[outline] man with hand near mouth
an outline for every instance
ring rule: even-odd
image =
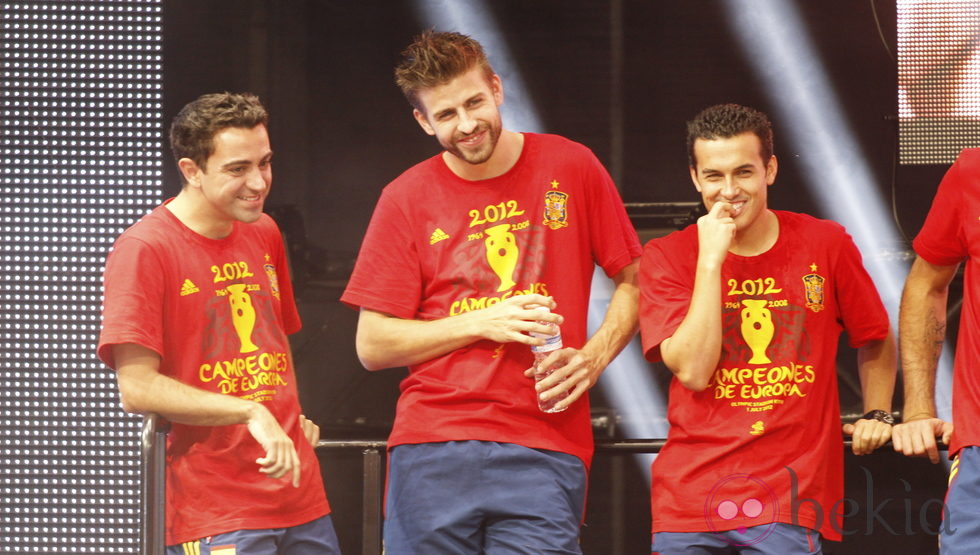
[[[578,537],[583,515],[587,470],[593,450],[587,391],[635,332],[637,303],[636,274],[640,245],[611,178],[586,147],[555,135],[515,132],[503,128],[499,108],[505,95],[500,77],[493,72],[479,43],[459,33],[424,32],[404,51],[395,79],[413,107],[416,121],[445,151],[414,166],[383,189],[342,301],[360,309],[356,344],[361,363],[370,370],[408,365],[391,434],[384,531],[385,553],[580,553]],[[593,272],[597,263],[617,284],[602,325],[590,339],[586,335],[586,317]],[[530,347],[545,342],[528,334],[553,335],[552,324],[560,324],[564,348],[554,350],[541,364],[555,371],[537,384],[526,371],[534,360]],[[567,394],[548,414],[537,403]]]
[[[184,107],[171,124],[170,144],[184,183],[179,194],[141,219],[118,238],[107,261],[104,278],[103,327],[98,348],[99,358],[116,370],[123,408],[130,413],[158,413],[173,423],[167,447],[166,484],[166,541],[169,555],[192,553],[291,554],[340,553],[314,450],[320,429],[301,414],[288,334],[300,330],[281,234],[272,219],[261,211],[273,180],[266,110],[254,95],[222,93],[202,96]]]
[[[842,429],[853,436],[853,453],[868,454],[889,440],[896,357],[888,317],[852,239],[839,224],[796,213],[769,209],[766,195],[777,174],[770,122],[764,114],[748,107],[731,104],[708,107],[687,124],[691,178],[709,212],[694,225],[646,244],[640,269],[640,324],[644,353],[650,361],[662,361],[674,376],[670,386],[668,416],[671,425],[667,443],[652,466],[652,551],[665,554],[719,551],[783,554],[820,552],[820,538],[841,540],[840,501],[843,497],[843,454],[836,370],[837,337],[844,329],[857,353],[866,416]]]

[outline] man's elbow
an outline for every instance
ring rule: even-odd
[[[389,367],[381,361],[359,353],[358,357],[362,366],[369,371],[377,371]]]
[[[397,320],[394,316],[361,308],[355,339],[355,349],[359,360],[364,368],[370,371],[375,371],[398,366],[392,359],[393,343],[397,336],[397,331],[388,323]]]
[[[145,408],[142,394],[138,391],[131,387],[125,387],[121,381],[119,386],[121,404],[124,411],[131,414],[144,414],[149,411]]]
[[[152,402],[154,387],[152,383],[148,383],[137,375],[130,373],[124,369],[117,373],[117,380],[122,408],[125,412],[132,414],[145,414],[150,412],[154,412],[154,408],[148,404]]]
[[[680,384],[687,389],[696,392],[704,391],[708,387],[711,377],[714,372],[714,367],[708,368],[702,367],[691,362],[683,363],[676,361],[672,364],[665,360],[665,363],[672,372]]]
[[[660,351],[664,364],[674,375],[674,376],[683,387],[695,392],[700,392],[707,389],[715,369],[713,363],[710,368],[704,367],[695,361],[690,361],[676,358],[675,353],[667,350],[668,343],[666,339],[660,347]]]
[[[356,350],[359,361],[366,370],[371,371],[381,370],[392,366],[383,356],[385,350],[376,348],[368,341],[359,335],[356,340]]]
[[[707,389],[710,381],[710,379],[696,374],[692,372],[676,372],[675,376],[681,384],[685,388],[695,392],[701,392]]]

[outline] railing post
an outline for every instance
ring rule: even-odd
[[[166,436],[169,430],[169,422],[153,413],[144,416],[141,438],[141,553],[145,555],[165,555],[165,505],[166,501],[165,486]]]
[[[382,496],[381,453],[383,448],[367,448],[362,451],[363,457],[363,495],[362,502],[363,512],[362,537],[363,555],[381,555],[382,551],[382,517],[381,502]]]

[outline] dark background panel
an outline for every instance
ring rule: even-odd
[[[438,152],[438,144],[418,128],[409,106],[393,83],[392,70],[401,49],[424,27],[413,1],[355,2],[336,0],[167,0],[164,12],[164,118],[167,123],[183,104],[205,92],[250,90],[260,95],[270,110],[276,184],[267,206],[286,234],[304,329],[293,338],[304,408],[330,438],[384,438],[390,427],[403,369],[369,373],[359,365],[353,345],[357,313],[337,302],[382,186],[412,165]],[[828,217],[809,190],[802,163],[810,153],[795,151],[771,98],[733,35],[723,2],[716,0],[613,1],[499,0],[486,4],[536,106],[545,131],[565,135],[592,148],[615,176],[627,203],[700,201],[688,177],[684,122],[710,103],[735,102],[756,106],[773,117],[780,172],[769,198],[772,206]],[[892,206],[895,219],[910,237],[918,230],[945,166],[896,166],[896,123],[895,4],[884,0],[785,1],[798,9],[845,117],[881,193]],[[648,472],[628,456],[599,454],[595,461],[583,544],[587,553],[642,552],[649,547]],[[875,482],[875,494],[896,499],[884,518],[898,531],[905,495],[916,508],[942,491],[943,468],[884,454],[859,459],[848,457],[848,497],[864,499],[858,521],[867,515],[862,466],[891,479]],[[357,453],[321,452],[327,486],[345,551],[358,552],[360,543],[360,459]],[[851,533],[843,544],[825,546],[826,553],[887,552],[928,553],[935,539],[920,528],[910,535],[879,526],[870,533]],[[861,410],[852,380],[841,379],[843,411]],[[165,163],[165,189],[170,197],[180,189],[174,165]],[[599,385],[592,398],[596,411],[615,411]],[[842,376],[853,375],[853,361],[841,359]],[[664,369],[650,366],[661,386],[667,382]]]
[[[378,2],[239,0],[168,0],[165,13],[165,122],[187,101],[206,91],[249,89],[261,95],[272,111],[276,190],[269,203],[298,205],[310,236],[320,247],[353,255],[357,248],[381,187],[409,166],[438,151],[435,141],[421,133],[392,78],[392,68],[402,47],[426,25],[418,19],[412,2]],[[685,122],[705,105],[737,101],[763,109],[774,119],[781,176],[771,192],[773,206],[822,214],[806,187],[798,161],[805,156],[784,140],[788,123],[779,121],[770,99],[731,32],[722,2],[716,0],[587,2],[497,0],[489,6],[547,130],[587,144],[615,174],[626,202],[698,201],[686,170]],[[937,181],[936,167],[895,167],[895,8],[892,2],[837,0],[826,2],[795,2],[848,122],[885,198],[896,200],[899,221],[914,232],[926,212],[921,199],[929,199]],[[171,194],[178,189],[175,169],[167,166],[166,187]]]
[[[237,0],[169,0],[165,12],[164,116],[167,122],[184,103],[202,93],[217,90],[251,90],[261,95],[271,110],[275,182],[268,208],[286,232],[306,328],[298,340],[312,346],[299,352],[298,362],[325,360],[319,350],[328,350],[332,368],[306,377],[320,391],[340,390],[370,398],[380,386],[385,400],[326,406],[320,397],[305,399],[311,411],[338,421],[391,418],[390,397],[400,374],[366,375],[360,368],[353,350],[353,313],[336,304],[382,186],[408,167],[438,151],[437,143],[420,130],[392,78],[392,67],[405,44],[423,27],[411,2],[376,2]],[[753,68],[732,34],[722,2],[704,0],[652,2],[493,1],[490,9],[546,129],[588,144],[617,175],[625,202],[698,202],[686,165],[685,122],[698,110],[713,103],[734,101],[759,107],[773,116],[781,174],[770,192],[772,206],[827,216],[809,191],[801,163],[809,153],[795,152]],[[895,8],[889,2],[795,2],[845,116],[884,199],[892,204],[896,220],[910,237],[919,228],[944,166],[895,166]],[[172,164],[165,164],[166,186],[171,195],[180,187]]]

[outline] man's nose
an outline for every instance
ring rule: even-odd
[[[257,168],[250,171],[246,183],[248,188],[253,191],[260,192],[264,190],[268,187],[268,183],[262,171]]]
[[[477,120],[465,111],[461,111],[460,120],[458,127],[459,132],[466,134],[472,133],[476,129],[477,125]]]
[[[737,196],[739,191],[738,187],[733,177],[727,177],[724,182],[721,191],[722,196],[729,198],[733,198]]]

